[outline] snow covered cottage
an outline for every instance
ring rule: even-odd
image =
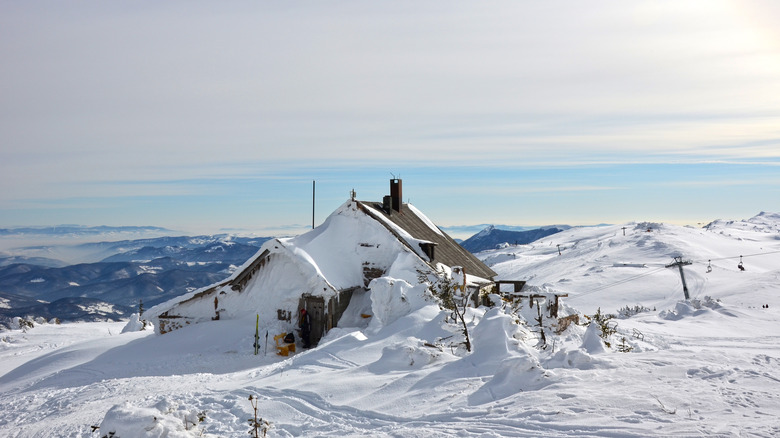
[[[373,280],[386,276],[417,284],[421,272],[450,272],[453,267],[463,267],[468,287],[479,288],[493,284],[494,272],[456,242],[413,206],[402,202],[402,180],[393,178],[390,182],[390,194],[380,202],[369,202],[350,199],[330,215],[321,225],[306,233],[295,237],[268,240],[257,253],[225,280],[158,305],[147,313],[153,321],[159,334],[163,334],[190,324],[219,319],[235,319],[258,315],[264,326],[280,331],[292,331],[299,308],[306,308],[312,319],[311,341],[315,345],[328,330],[337,325],[344,312],[355,298],[365,301]]]

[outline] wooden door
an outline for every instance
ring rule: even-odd
[[[316,346],[324,334],[326,325],[324,299],[321,297],[316,297],[308,296],[304,298],[304,307],[307,311],[310,317],[311,327],[310,341],[312,346]]]

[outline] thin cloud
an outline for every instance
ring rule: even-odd
[[[220,6],[198,1],[186,2],[80,5],[50,3],[43,9],[29,2],[4,4],[0,20],[4,66],[0,73],[0,127],[4,145],[0,153],[0,213],[32,201],[73,200],[74,210],[83,199],[186,198],[201,195],[213,202],[272,190],[298,196],[312,177],[344,184],[369,181],[380,172],[422,169],[434,174],[451,168],[488,176],[491,171],[549,169],[592,170],[594,174],[553,186],[526,186],[513,193],[598,193],[621,187],[616,181],[599,182],[599,172],[615,166],[728,163],[772,169],[780,159],[780,32],[777,28],[780,10],[770,3],[688,2],[566,2],[559,4],[516,2],[351,3],[328,2],[305,5],[234,2]],[[503,180],[487,179],[494,186],[526,184],[521,174],[502,173]],[[658,176],[680,179],[671,172],[657,171]]]

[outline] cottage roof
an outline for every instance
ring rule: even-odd
[[[396,227],[406,232],[415,240],[434,244],[433,260],[428,260],[432,263],[439,262],[448,266],[463,266],[467,274],[487,279],[493,279],[497,274],[430,221],[426,216],[410,204],[401,203],[399,211],[389,208],[384,208],[382,202],[356,201],[359,207],[365,212],[376,219],[396,235],[399,233]],[[419,254],[422,248],[410,248]],[[401,236],[396,236],[401,240],[413,245]]]

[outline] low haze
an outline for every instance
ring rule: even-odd
[[[420,207],[440,226],[486,223],[518,225],[575,224],[653,220],[695,224],[719,218],[746,219],[763,210],[777,211],[780,188],[780,9],[771,1],[629,2],[279,2],[0,2],[0,226],[69,224],[153,225],[188,231],[298,232],[311,225],[312,181],[317,180],[317,223],[347,199],[353,187],[359,199],[381,200],[392,177],[404,179],[404,199]]]

